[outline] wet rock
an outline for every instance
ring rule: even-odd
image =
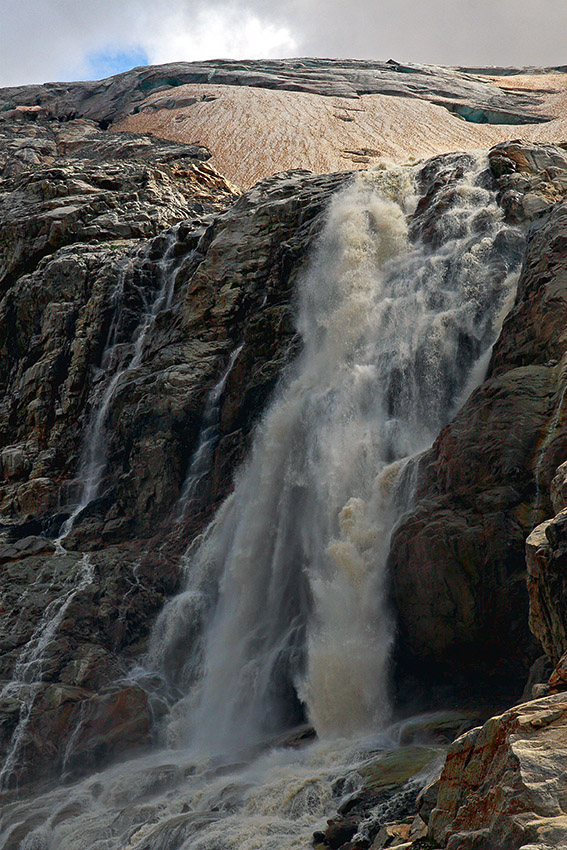
[[[375,753],[358,768],[355,776],[347,776],[335,783],[334,792],[340,795],[344,782],[355,782],[359,787],[355,792],[346,796],[338,807],[338,816],[328,823],[332,824],[345,822],[356,825],[356,837],[344,844],[344,850],[367,850],[383,827],[404,819],[402,833],[413,840],[417,840],[423,833],[424,822],[416,815],[416,800],[422,783],[426,781],[426,777],[440,771],[445,750],[441,747],[416,745]],[[386,829],[381,840],[397,840],[399,830],[391,834]],[[327,832],[317,833],[316,843],[325,845]],[[380,844],[376,846],[395,846],[388,844]]]
[[[327,827],[323,833],[315,833],[314,836],[315,843],[321,843],[333,850],[338,850],[349,841],[357,831],[359,820],[356,818],[346,818],[338,817],[328,821]]]
[[[253,422],[292,352],[294,335],[289,303],[295,278],[326,201],[346,177],[311,178],[301,174],[267,180],[223,218],[199,219],[180,227],[173,252],[178,258],[178,294],[168,318],[156,323],[139,366],[118,391],[108,415],[110,476],[101,489],[110,495],[81,518],[91,525],[72,545],[85,546],[88,538],[111,543],[153,529],[178,497],[198,435],[203,404],[237,343],[245,346],[227,385],[227,397],[221,413],[218,459],[212,459],[213,479],[201,502],[216,504],[230,485],[235,464],[242,458]],[[68,245],[45,256],[34,271],[17,279],[0,305],[5,337],[0,339],[0,382],[7,393],[0,415],[0,441],[19,437],[26,453],[29,481],[20,481],[25,474],[22,462],[0,487],[0,503],[5,514],[21,524],[33,519],[50,529],[50,518],[64,493],[71,493],[80,459],[81,435],[100,392],[100,363],[114,310],[120,311],[118,332],[126,347],[142,317],[147,296],[160,284],[160,259],[169,246],[166,236],[160,236],[138,256],[133,240],[107,234],[89,237],[90,244]],[[153,168],[151,184],[119,169],[140,169],[141,163],[128,161],[103,170],[110,189],[104,189],[123,222],[129,208],[119,193],[124,181],[136,183],[136,212],[145,201],[139,182],[148,189],[147,228],[130,236],[148,235],[179,217],[191,215],[196,173],[203,175],[201,210],[217,208],[229,198],[226,184],[201,164],[177,183],[174,165],[160,163],[160,174]],[[67,169],[83,182],[80,197],[85,204],[98,197],[90,161],[75,161],[56,170],[54,189],[46,176],[48,194],[69,191]],[[35,202],[29,175],[18,192],[32,208]],[[113,306],[113,294],[125,269],[131,269],[124,282],[123,301]],[[21,246],[28,257],[34,233],[27,234]],[[154,196],[159,187],[165,194],[161,208]],[[61,238],[68,241],[85,235],[64,233]],[[175,202],[173,191],[190,196]],[[11,274],[17,274],[17,260],[13,258]],[[159,219],[164,207],[169,218]],[[195,504],[196,515],[204,504]]]
[[[3,449],[1,454],[2,470],[4,477],[9,480],[14,479],[19,479],[27,476],[30,468],[30,463],[25,450],[19,446],[11,446]]]
[[[524,540],[535,524],[549,513],[549,484],[567,451],[567,423],[563,401],[564,383],[562,362],[567,318],[567,276],[564,245],[567,241],[567,206],[560,202],[530,229],[516,300],[494,349],[487,380],[474,393],[417,464],[417,505],[394,531],[390,559],[390,570],[399,618],[398,673],[401,682],[411,680],[427,687],[433,682],[447,693],[483,692],[487,680],[503,700],[518,699],[538,649],[527,628],[528,600],[525,588]],[[531,628],[548,653],[545,626],[535,628]],[[551,657],[555,664],[564,650],[555,646]],[[555,151],[548,154],[555,163]],[[530,149],[525,158],[532,162]],[[564,162],[564,151],[557,161]]]
[[[424,786],[419,793],[416,800],[417,811],[423,822],[428,825],[431,814],[437,804],[440,782],[439,776],[438,778]]]
[[[551,482],[550,489],[550,497],[554,512],[558,513],[567,507],[567,462],[560,465],[557,469],[554,477]]]
[[[120,754],[130,753],[148,746],[151,741],[152,712],[147,695],[140,687],[130,685],[107,693],[97,694],[82,702],[80,712],[75,721],[73,736],[70,740],[65,767],[68,774],[83,773],[85,769],[97,767],[115,758]]]
[[[371,850],[382,850],[382,848],[408,846],[411,830],[411,823],[392,823],[383,825],[371,845]]]
[[[0,563],[15,560],[29,556],[47,552],[50,553],[54,551],[55,547],[53,543],[45,538],[34,536],[29,536],[16,541],[13,545],[0,546]]]
[[[450,748],[440,782],[438,801],[429,821],[429,836],[437,846],[451,850],[474,850],[480,846],[497,847],[501,850],[517,850],[522,847],[561,847],[567,842],[567,819],[564,814],[565,774],[567,767],[567,701],[564,693],[518,706],[460,738]]]
[[[11,751],[16,727],[21,731],[12,781],[22,783],[65,770],[75,774],[94,767],[125,750],[136,749],[150,740],[151,717],[158,718],[162,709],[158,701],[149,702],[146,693],[131,683],[114,686],[124,673],[126,657],[141,652],[142,641],[166,593],[172,593],[175,579],[170,565],[153,557],[141,558],[125,549],[109,549],[96,553],[87,573],[83,555],[30,554],[4,562],[0,599],[0,676],[9,688],[0,704],[0,752],[5,760]],[[43,538],[31,538],[16,545],[33,549],[36,542],[52,553],[54,545]],[[8,685],[18,664],[28,680],[26,685]]]

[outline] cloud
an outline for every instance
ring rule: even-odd
[[[0,84],[8,85],[96,76],[106,66],[92,57],[110,57],[112,69],[129,62],[129,56],[147,56],[150,63],[211,58],[270,58],[295,55],[387,59],[445,64],[553,65],[564,61],[564,34],[567,30],[567,3],[563,0],[438,0],[352,0],[348,5],[342,0],[165,0],[160,4],[150,0],[3,0],[0,34]]]
[[[152,63],[176,61],[190,57],[188,61],[215,58],[266,58],[293,55],[297,49],[297,42],[284,22],[278,24],[263,16],[249,4],[241,3],[226,4],[210,2],[206,4],[186,3],[169,4],[175,7],[148,22],[148,28],[141,37]]]

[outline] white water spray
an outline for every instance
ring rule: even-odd
[[[492,193],[483,186],[484,159],[471,156],[463,159],[467,172],[454,186],[436,225],[443,236],[441,247],[409,242],[405,215],[413,204],[413,170],[398,168],[359,175],[333,202],[316,254],[301,284],[298,324],[304,347],[257,432],[251,456],[239,475],[233,495],[226,501],[191,558],[188,589],[167,607],[160,618],[159,647],[154,646],[152,664],[166,670],[186,639],[186,658],[179,684],[190,690],[185,731],[197,746],[227,748],[297,721],[301,701],[320,735],[345,735],[382,725],[388,718],[388,662],[393,628],[385,602],[385,567],[391,530],[403,507],[396,484],[408,458],[427,447],[453,414],[472,375],[498,333],[504,310],[514,292],[517,250],[508,259],[502,234],[521,239],[504,223]],[[195,632],[195,623],[208,620],[204,643]],[[210,588],[218,583],[218,602]]]

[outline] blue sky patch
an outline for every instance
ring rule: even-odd
[[[87,58],[89,71],[89,78],[94,79],[100,79],[129,70],[136,66],[147,65],[149,62],[149,57],[143,48],[139,47],[128,50],[118,50],[110,47],[93,53],[88,54]]]

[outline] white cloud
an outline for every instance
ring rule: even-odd
[[[213,58],[266,58],[293,55],[297,49],[297,43],[288,27],[265,20],[250,9],[219,5],[215,8],[202,8],[188,17],[184,8],[180,6],[172,13],[166,13],[157,17],[145,32],[139,34],[140,40],[153,65],[182,59],[201,60]]]
[[[558,64],[565,61],[564,36],[567,31],[567,2],[559,0],[443,0],[350,0],[276,0],[111,0],[2,0],[0,31],[0,84],[12,85],[56,79],[71,79],[90,74],[88,55],[110,48],[118,52],[144,50],[152,62],[217,58],[269,58],[294,55],[358,57],[449,64]]]

